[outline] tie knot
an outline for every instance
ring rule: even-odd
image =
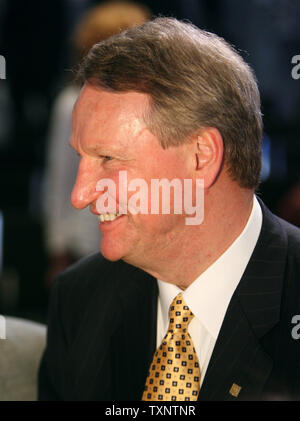
[[[193,314],[185,302],[181,293],[179,293],[174,299],[170,305],[169,314],[169,331],[185,331],[188,325],[194,316]]]

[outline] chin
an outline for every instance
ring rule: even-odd
[[[116,247],[107,246],[101,242],[100,249],[100,251],[104,258],[112,262],[120,260],[124,257],[124,253],[120,252],[122,251]]]

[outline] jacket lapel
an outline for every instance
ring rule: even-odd
[[[239,400],[257,399],[261,394],[273,366],[273,361],[263,348],[261,343],[262,339],[279,321],[281,297],[286,258],[287,240],[279,221],[266,208],[260,201],[263,213],[263,221],[261,233],[249,263],[228,307],[199,396],[199,400]],[[242,389],[236,388],[233,383]]]

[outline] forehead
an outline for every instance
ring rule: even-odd
[[[82,88],[73,110],[71,143],[77,143],[79,139],[81,140],[87,139],[91,142],[97,142],[104,143],[114,141],[118,141],[125,146],[127,142],[131,142],[140,136],[146,128],[141,117],[142,112],[146,110],[149,101],[147,95],[135,92],[117,93],[109,92],[97,87],[87,84]]]

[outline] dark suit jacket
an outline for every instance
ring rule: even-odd
[[[54,284],[50,302],[48,340],[46,350],[41,363],[39,379],[39,400],[140,400],[148,370],[156,345],[157,282],[153,277],[121,261],[113,263],[105,260],[98,254],[84,259],[61,274]],[[300,315],[300,230],[278,218],[262,205],[263,213],[262,231],[249,263],[228,307],[199,396],[199,400],[300,400],[300,339],[293,338],[292,329],[296,327],[292,322],[293,315]],[[229,392],[233,382],[242,387],[238,397],[233,397]]]

